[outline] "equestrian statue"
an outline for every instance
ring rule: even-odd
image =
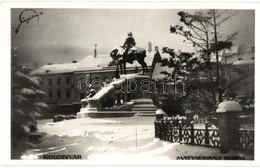
[[[146,56],[146,50],[135,46],[136,44],[135,40],[131,32],[129,32],[125,42],[123,46],[118,46],[113,48],[110,54],[114,62],[115,61],[118,67],[119,66],[120,66],[121,74],[126,74],[126,62],[130,63],[132,64],[135,60],[141,65],[143,70],[142,73],[145,74],[148,72],[147,65],[145,61],[144,60]]]

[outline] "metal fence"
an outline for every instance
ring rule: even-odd
[[[254,131],[252,128],[251,130],[245,129],[238,129],[236,133],[237,133],[237,142],[234,143],[234,148],[237,149],[246,149],[253,150],[254,148]]]
[[[186,119],[177,119],[173,117],[171,118],[166,117],[161,119],[156,119],[154,123],[155,127],[155,137],[165,141],[182,143],[186,144],[203,146],[210,147],[220,147],[220,142],[219,129],[210,127],[210,126],[207,120],[203,123],[205,124],[204,128],[194,128],[194,121],[190,121]],[[237,141],[233,145],[235,149],[254,149],[254,130],[238,129],[236,132],[236,137]]]

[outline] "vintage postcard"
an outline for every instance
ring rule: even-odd
[[[259,153],[257,149],[258,130],[257,97],[257,66],[256,66],[259,42],[257,38],[259,25],[259,2],[232,2],[228,3],[220,2],[205,3],[191,2],[105,2],[71,2],[25,3],[4,2],[1,6],[1,29],[1,40],[5,42],[1,46],[1,73],[3,77],[1,110],[4,139],[2,143],[4,149],[3,158],[5,165],[144,165],[215,165],[238,166],[259,165]]]

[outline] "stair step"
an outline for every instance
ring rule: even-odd
[[[144,105],[142,104],[149,105],[154,105],[153,102],[135,102],[135,105],[142,105],[140,104]]]
[[[137,108],[157,108],[155,105],[151,104],[136,104],[132,107]]]
[[[139,110],[133,110],[131,111],[135,113],[135,116],[152,117],[156,116],[155,115],[156,108],[155,110],[149,110],[145,109],[147,110],[143,110],[137,109]]]
[[[131,111],[135,113],[145,114],[152,113],[150,114],[155,114],[155,111],[138,111],[134,110],[136,111]]]
[[[150,99],[136,99],[132,101],[136,102],[134,103],[137,104],[153,104],[153,101]]]
[[[155,115],[157,108],[153,103],[154,102],[150,99],[136,99],[132,101],[135,102],[134,106],[132,108],[132,112],[134,112],[136,116],[151,117],[155,117]]]
[[[134,114],[137,116],[150,117],[155,117],[155,114]]]
[[[158,109],[156,107],[154,108],[148,108],[150,107],[146,108],[148,107],[142,108],[138,108],[134,107],[133,106],[132,111],[154,111],[154,112]]]

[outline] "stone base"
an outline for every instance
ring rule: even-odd
[[[81,109],[79,113],[77,113],[77,118],[85,118],[89,117],[94,118],[111,117],[130,117],[135,115],[135,112],[132,111],[132,108],[134,104],[134,102],[125,102],[125,103],[121,105],[115,106],[112,108],[105,108],[101,111],[98,111],[97,108],[93,107],[94,108],[86,107]]]
[[[131,117],[135,115],[135,113],[134,112],[126,111],[98,111],[96,112],[89,111],[85,112],[81,112],[77,113],[77,117],[78,119],[83,118],[88,118],[86,117],[95,118],[101,118],[118,117]]]
[[[97,111],[98,113],[97,108],[84,108],[80,110],[81,111],[77,113],[77,117],[78,119],[81,118],[87,118],[88,117],[88,113],[97,113]]]

